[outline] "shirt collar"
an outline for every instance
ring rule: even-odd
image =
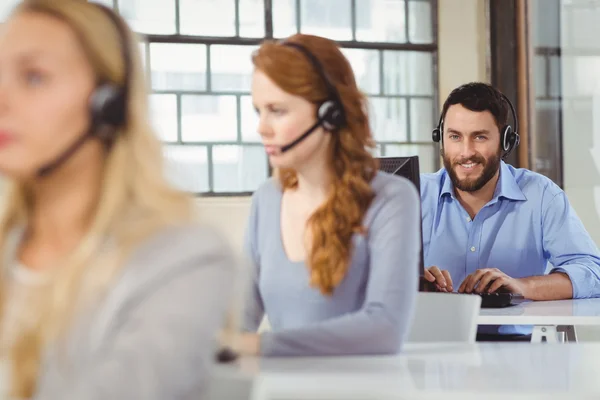
[[[493,198],[491,202],[495,202],[502,197],[510,200],[521,201],[526,200],[526,198],[512,173],[511,168],[503,161],[501,161],[500,174]],[[454,188],[450,177],[444,168],[442,175],[443,182],[440,194],[440,200],[443,196],[448,195],[453,199],[455,198],[454,193]]]

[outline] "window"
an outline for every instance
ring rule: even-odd
[[[0,3],[0,22],[5,20],[13,8],[19,3],[20,3],[20,0],[1,0]]]
[[[536,0],[531,3],[532,19],[532,33],[531,42],[533,46],[532,75],[533,81],[532,88],[535,95],[533,103],[534,120],[532,126],[532,158],[531,165],[532,169],[548,177],[563,187],[562,159],[561,150],[562,124],[562,110],[564,103],[561,85],[561,46],[560,39],[561,19],[560,0]]]
[[[377,156],[396,156],[419,155],[421,171],[430,172],[439,167],[437,145],[431,142],[431,130],[438,118],[437,87],[436,0],[112,0],[101,0],[118,10],[144,39],[142,46],[152,90],[151,107],[154,125],[165,144],[165,153],[169,161],[168,176],[176,185],[191,192],[228,193],[252,192],[267,178],[269,171],[267,160],[256,132],[257,119],[251,105],[250,88],[252,69],[250,54],[265,37],[282,38],[298,32],[320,35],[339,41],[354,70],[360,87],[370,98],[372,126],[378,145]]]

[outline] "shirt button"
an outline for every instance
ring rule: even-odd
[[[471,218],[470,217],[466,217],[466,221],[469,222],[471,222]]]
[[[471,252],[475,252],[476,248],[474,246],[470,248]]]

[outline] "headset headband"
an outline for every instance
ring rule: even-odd
[[[284,41],[280,43],[283,45],[294,48],[302,52],[313,66],[315,70],[318,74],[325,85],[327,90],[329,99],[333,100],[341,104],[340,99],[339,93],[335,87],[332,83],[323,67],[315,55],[304,46],[300,44],[295,42]]]

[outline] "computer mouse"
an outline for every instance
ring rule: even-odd
[[[497,293],[501,294],[506,293],[511,293],[511,291],[505,286],[501,286],[501,287],[497,289],[493,292],[491,293]],[[493,285],[494,281],[491,281],[485,288],[481,293],[488,293],[489,288]]]

